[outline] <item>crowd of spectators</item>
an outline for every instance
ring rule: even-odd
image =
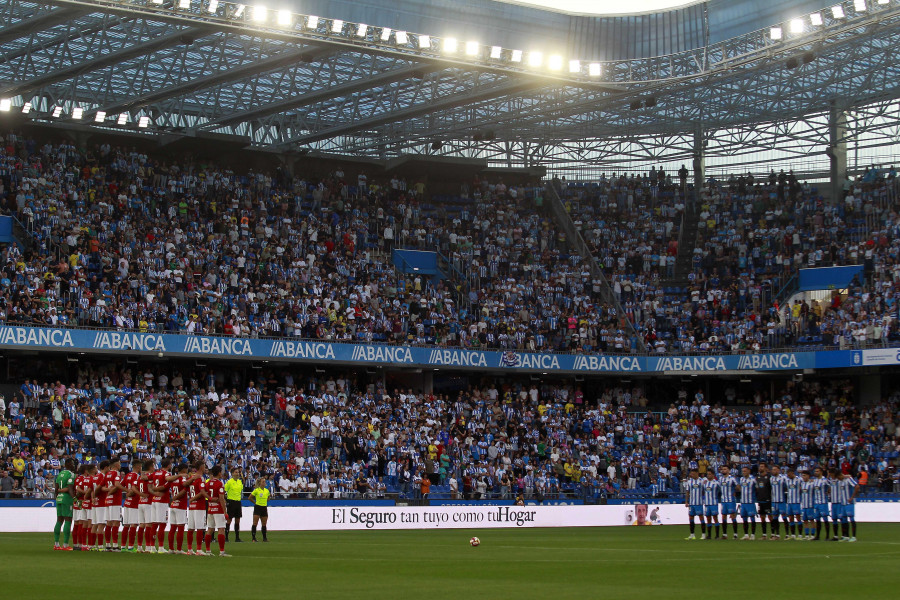
[[[592,282],[577,255],[569,254],[552,221],[534,210],[541,200],[521,187],[480,180],[465,184],[462,198],[447,202],[428,203],[425,185],[394,177],[385,182],[372,181],[360,174],[352,183],[339,168],[324,179],[308,180],[283,174],[235,173],[229,169],[187,161],[162,163],[134,150],[104,144],[83,152],[68,143],[42,145],[30,138],[7,133],[0,158],[0,201],[27,227],[35,246],[24,253],[16,243],[5,246],[0,257],[0,323],[101,327],[125,330],[445,345],[468,347],[593,350],[628,348],[629,342],[615,327],[615,308],[598,303],[599,282]],[[446,281],[400,271],[391,262],[391,250],[399,246],[442,250],[457,268]]]
[[[543,382],[486,382],[452,394],[428,394],[364,382],[347,373],[302,375],[285,372],[259,372],[258,380],[244,381],[235,371],[143,369],[123,370],[110,366],[83,367],[73,382],[26,380],[14,397],[0,401],[0,493],[24,491],[30,496],[47,497],[64,456],[91,463],[115,454],[124,460],[173,458],[244,468],[249,476],[268,475],[276,491],[291,497],[374,497],[389,494],[411,497],[442,495],[456,498],[513,497],[520,494],[530,498],[583,497],[675,493],[687,468],[713,469],[722,464],[744,466],[765,462],[804,467],[818,464],[862,475],[867,490],[896,491],[899,442],[898,394],[874,406],[855,407],[851,384],[789,383],[774,397],[749,388],[733,389],[721,398],[710,399],[700,390],[682,389],[671,404],[649,399],[642,385],[598,384],[587,388]]]
[[[589,185],[572,185],[563,190],[570,212],[603,268],[623,309],[652,352],[700,352],[743,351],[807,345],[850,347],[880,346],[900,340],[896,298],[900,281],[900,189],[894,168],[884,171],[872,168],[849,184],[842,200],[826,203],[815,187],[798,181],[791,173],[770,174],[766,179],[756,179],[750,174],[720,182],[711,178],[696,198],[683,181],[654,170],[648,174],[616,177]],[[846,289],[815,293],[788,303],[799,268],[858,265],[863,269]],[[680,282],[673,268],[678,254],[678,227],[686,201],[698,226],[696,240],[680,240],[691,266]]]

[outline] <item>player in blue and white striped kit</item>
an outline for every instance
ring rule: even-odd
[[[811,479],[809,471],[804,470],[801,473],[802,482],[801,487],[801,510],[803,514],[804,528],[803,540],[813,540],[816,530],[816,523],[818,512],[815,506],[814,495],[817,484]]]
[[[740,512],[743,523],[743,528],[744,534],[742,540],[755,540],[757,511],[756,502],[756,479],[751,475],[749,467],[742,467],[742,476],[739,481],[741,493],[740,499],[741,503]],[[748,521],[752,526],[751,532],[748,536]]]
[[[709,470],[703,487],[704,493],[704,515],[706,522],[707,533],[704,537],[708,539],[712,539],[713,533],[713,524],[715,531],[715,537],[719,539],[720,529],[718,520],[719,504],[719,484],[713,471]]]
[[[695,534],[695,517],[699,516],[701,519],[701,526],[702,532],[705,536],[706,528],[703,518],[703,483],[699,477],[699,473],[697,469],[691,469],[689,476],[684,483],[685,505],[689,510],[689,525],[690,535],[684,539],[691,540],[696,539]]]
[[[859,489],[858,483],[854,478],[834,469],[830,471],[831,480],[830,482],[832,507],[832,517],[834,524],[834,540],[838,540],[837,523],[839,519],[842,527],[842,536],[839,541],[845,541],[856,542],[855,506],[854,502]]]
[[[811,480],[814,482],[813,499],[816,515],[816,531],[814,539],[818,541],[824,527],[825,539],[829,539],[829,525],[828,494],[829,486],[828,481],[824,475],[824,470],[820,467],[814,468],[814,476]]]
[[[787,504],[787,477],[781,473],[779,465],[772,465],[770,480],[772,500],[772,535],[773,539],[780,539],[780,520],[783,520],[785,524],[785,535],[787,540],[789,526],[789,522]]]
[[[737,479],[731,473],[729,467],[723,465],[720,469],[721,473],[718,479],[721,498],[722,508],[721,513],[722,517],[721,522],[722,522],[723,540],[728,539],[728,535],[727,516],[731,517],[734,538],[738,539],[737,512],[737,504],[735,496],[735,491],[738,486]]]
[[[802,511],[801,504],[803,480],[797,476],[793,468],[789,468],[787,473],[786,484],[787,508],[790,524],[789,523],[790,535],[784,539],[797,539],[800,533],[800,524],[802,520]]]

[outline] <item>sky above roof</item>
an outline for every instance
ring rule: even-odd
[[[700,0],[562,0],[494,0],[506,3],[527,5],[557,12],[585,15],[613,15],[636,14],[667,10],[695,3]]]

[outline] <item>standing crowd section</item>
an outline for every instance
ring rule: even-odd
[[[351,373],[302,375],[287,371],[260,372],[260,379],[243,383],[235,371],[122,370],[107,365],[83,368],[72,383],[25,381],[15,398],[0,401],[0,497],[50,497],[52,482],[65,456],[87,464],[118,457],[125,466],[137,461],[171,459],[177,463],[242,468],[252,481],[264,475],[279,496],[315,498],[377,498],[395,494],[402,498],[513,499],[539,500],[565,498],[596,501],[604,498],[677,495],[685,475],[691,470],[718,472],[720,466],[751,467],[764,463],[803,469],[838,469],[859,479],[864,493],[900,491],[897,468],[900,437],[897,393],[874,406],[854,407],[851,383],[791,382],[774,398],[760,391],[730,390],[730,408],[706,398],[702,391],[682,388],[667,410],[652,410],[644,387],[596,383],[588,390],[565,384],[486,381],[456,394],[426,394],[362,383]]]
[[[843,198],[825,202],[815,187],[783,172],[760,179],[750,174],[721,181],[710,178],[697,196],[687,190],[685,179],[655,169],[646,175],[615,176],[588,184],[571,184],[561,188],[569,213],[614,288],[614,293],[650,351],[659,353],[741,351],[795,347],[876,347],[900,341],[897,301],[900,278],[900,189],[894,168],[883,171],[873,167],[848,185]],[[835,289],[820,300],[788,302],[785,293],[801,268],[859,265],[864,269],[844,293]],[[696,239],[685,239],[679,234],[686,219],[693,219],[697,226]],[[683,281],[677,281],[674,265],[681,254],[686,265]]]
[[[540,189],[485,179],[461,182],[458,195],[431,195],[423,180],[348,178],[340,168],[323,178],[244,172],[186,158],[161,161],[133,149],[102,144],[87,149],[6,132],[0,144],[0,205],[23,226],[27,239],[5,244],[0,252],[0,324],[259,337],[265,336],[455,347],[582,352],[633,352],[638,344],[621,327],[627,317],[653,353],[752,351],[764,348],[887,344],[900,338],[895,291],[900,273],[896,173],[870,172],[853,182],[841,202],[825,203],[812,187],[786,175],[709,180],[695,198],[683,180],[656,170],[562,188],[562,201],[612,287],[616,303],[604,302],[604,285],[552,217]],[[245,468],[250,474],[268,474],[280,494],[325,497],[403,496],[597,498],[628,494],[677,492],[686,469],[764,463],[836,466],[863,477],[864,488],[890,490],[897,486],[897,396],[865,409],[853,406],[854,390],[826,384],[792,383],[778,398],[756,393],[738,408],[728,399],[684,392],[668,410],[652,410],[643,387],[592,383],[591,389],[551,382],[489,381],[449,395],[387,389],[347,373],[313,377],[273,372],[262,381],[157,367],[143,373],[108,365],[82,369],[76,381],[14,381],[21,391],[2,402],[0,497],[20,492],[45,498],[64,455],[86,463],[115,455],[130,460],[167,457]],[[804,266],[863,264],[863,277],[825,302],[780,304],[776,293]],[[446,278],[407,273],[393,263],[392,250],[402,248],[439,252]],[[682,287],[667,284],[676,278],[687,216],[697,219],[698,231]],[[653,398],[664,406],[677,398]]]

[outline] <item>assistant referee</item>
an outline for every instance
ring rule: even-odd
[[[241,477],[241,469],[237,467],[231,470],[231,477],[225,484],[224,488],[226,496],[226,514],[227,518],[226,527],[226,541],[228,540],[231,527],[233,521],[235,534],[235,542],[241,542],[240,535],[240,522],[242,511],[241,501],[243,490],[243,483]]]

